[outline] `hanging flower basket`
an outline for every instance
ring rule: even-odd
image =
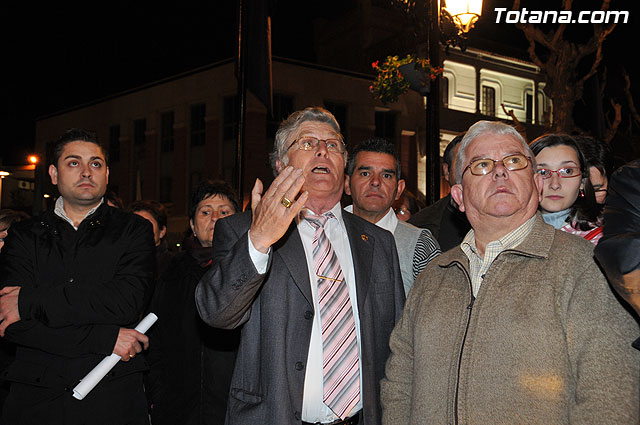
[[[407,92],[410,88],[418,92],[422,95],[429,93],[430,87],[430,82],[442,74],[443,69],[439,67],[432,67],[428,59],[423,59],[412,55],[408,55],[400,60],[398,56],[388,56],[382,64],[378,61],[372,63],[372,67],[377,73],[376,79],[370,87],[370,90],[374,97],[380,100],[385,104],[393,103],[397,101],[399,96]]]

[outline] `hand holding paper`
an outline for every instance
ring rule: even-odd
[[[142,347],[138,344],[140,351],[131,352],[129,348],[136,345],[130,343],[133,342],[128,340],[129,344],[125,344],[128,348],[124,351],[116,344],[114,350],[119,350],[120,354],[115,352],[105,358],[89,372],[73,390],[73,397],[79,400],[83,399],[117,363],[121,360],[127,361],[134,356],[136,352],[140,352]],[[136,326],[135,330],[143,334],[153,325],[158,318],[154,313],[150,313]],[[131,338],[136,338],[136,344],[138,340],[133,333],[130,333]],[[148,338],[145,344],[145,350],[148,346]],[[120,341],[120,333],[117,340]]]
[[[119,355],[122,360],[126,362],[142,351],[143,345],[146,350],[149,344],[149,340],[147,336],[135,329],[121,328],[120,329],[117,340],[112,353]]]

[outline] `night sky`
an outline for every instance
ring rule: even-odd
[[[236,47],[236,1],[201,1],[185,0],[168,6],[165,2],[140,1],[78,2],[30,2],[6,0],[0,3],[0,32],[3,42],[3,68],[1,114],[2,135],[0,155],[4,164],[20,164],[33,145],[36,118],[223,59],[234,55]],[[291,0],[278,0],[272,19],[273,54],[313,61],[313,36],[311,28],[314,17],[330,18],[355,5],[356,0],[295,2]],[[635,45],[634,24],[637,20],[632,10],[631,23],[618,26],[607,43],[609,67],[624,67],[638,76],[635,81],[640,88],[640,75],[632,64],[635,54],[627,48]],[[510,8],[511,1],[485,0],[485,14],[478,25],[478,32],[497,42],[506,40],[517,46],[522,46],[523,36],[510,25],[493,23],[493,7],[506,4]],[[628,2],[613,0],[611,9],[633,6]]]

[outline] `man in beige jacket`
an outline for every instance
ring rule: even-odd
[[[456,160],[456,184],[452,189],[452,196],[466,214],[472,228],[460,246],[435,259],[417,279],[390,340],[391,353],[381,385],[384,424],[638,424],[640,419],[640,354],[630,346],[638,332],[637,324],[617,301],[592,258],[593,250],[589,242],[547,226],[536,212],[541,195],[542,181],[536,172],[535,158],[518,132],[510,126],[494,122],[482,121],[472,126],[465,136]]]

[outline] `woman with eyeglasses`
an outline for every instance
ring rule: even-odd
[[[584,157],[575,141],[571,136],[564,134],[550,134],[539,137],[531,143],[530,148],[536,156],[536,172],[542,176],[544,183],[542,197],[539,208],[545,221],[556,228],[585,238],[596,245],[601,236],[600,218],[601,206],[596,202],[593,192],[585,193],[584,189],[588,174]]]
[[[226,330],[210,327],[200,319],[195,302],[195,288],[200,279],[213,265],[213,237],[217,220],[240,211],[240,204],[235,194],[235,190],[225,182],[204,180],[194,188],[188,213],[190,228],[189,236],[182,243],[184,250],[175,256],[157,283],[150,310],[157,314],[159,319],[150,332],[150,348],[147,356],[150,366],[147,389],[153,425],[216,425],[224,423],[228,396],[240,334],[239,329]]]

